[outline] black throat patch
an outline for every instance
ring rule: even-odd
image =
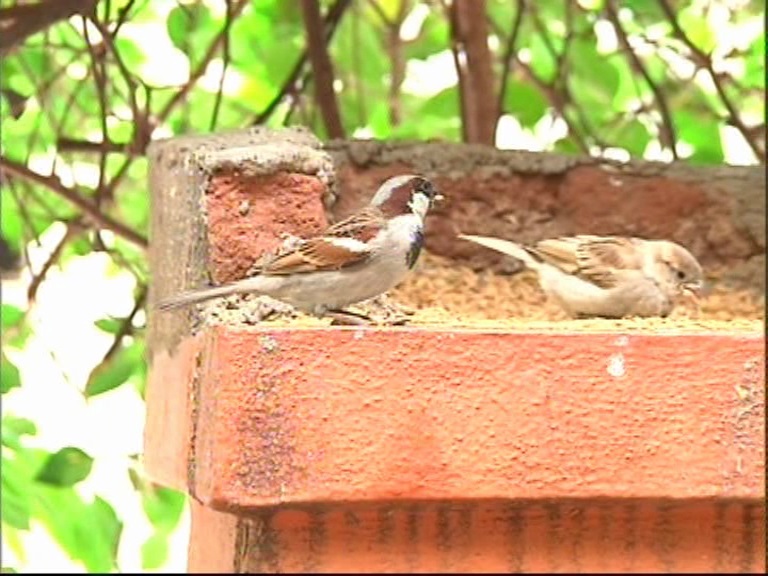
[[[411,244],[406,256],[406,262],[409,269],[413,268],[417,261],[424,243],[424,235],[422,230],[418,229],[413,236]]]

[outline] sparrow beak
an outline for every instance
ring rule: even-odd
[[[693,301],[698,307],[700,304],[700,299],[703,293],[704,287],[702,282],[690,282],[681,285],[682,294]]]
[[[438,203],[442,202],[445,198],[442,194],[438,193],[436,193],[433,198],[433,202]]]

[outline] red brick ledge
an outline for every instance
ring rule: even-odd
[[[172,356],[155,352],[149,386],[146,457],[148,470],[162,482],[187,490],[213,509],[240,512],[283,504],[320,504],[425,500],[548,499],[765,499],[764,342],[762,334],[695,334],[498,332],[421,328],[383,329],[241,329],[218,326],[183,341]]]

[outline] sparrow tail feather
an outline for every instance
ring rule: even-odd
[[[157,310],[162,311],[173,310],[219,297],[227,296],[242,292],[253,291],[252,287],[248,287],[242,282],[235,282],[224,285],[192,290],[169,297],[161,301],[157,305]]]
[[[535,270],[539,268],[540,264],[524,247],[513,242],[497,238],[472,235],[458,235],[458,237],[470,241],[488,248],[513,257],[521,261],[528,267]]]

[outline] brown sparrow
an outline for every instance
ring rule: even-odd
[[[683,247],[670,241],[620,237],[604,237],[592,235],[581,235],[543,240],[531,246],[522,246],[506,240],[481,236],[459,235],[459,237],[519,259],[529,268],[537,272],[540,286],[547,295],[552,298],[572,317],[605,317],[610,318],[668,316],[680,296],[696,297],[703,288],[703,271],[695,257]]]

